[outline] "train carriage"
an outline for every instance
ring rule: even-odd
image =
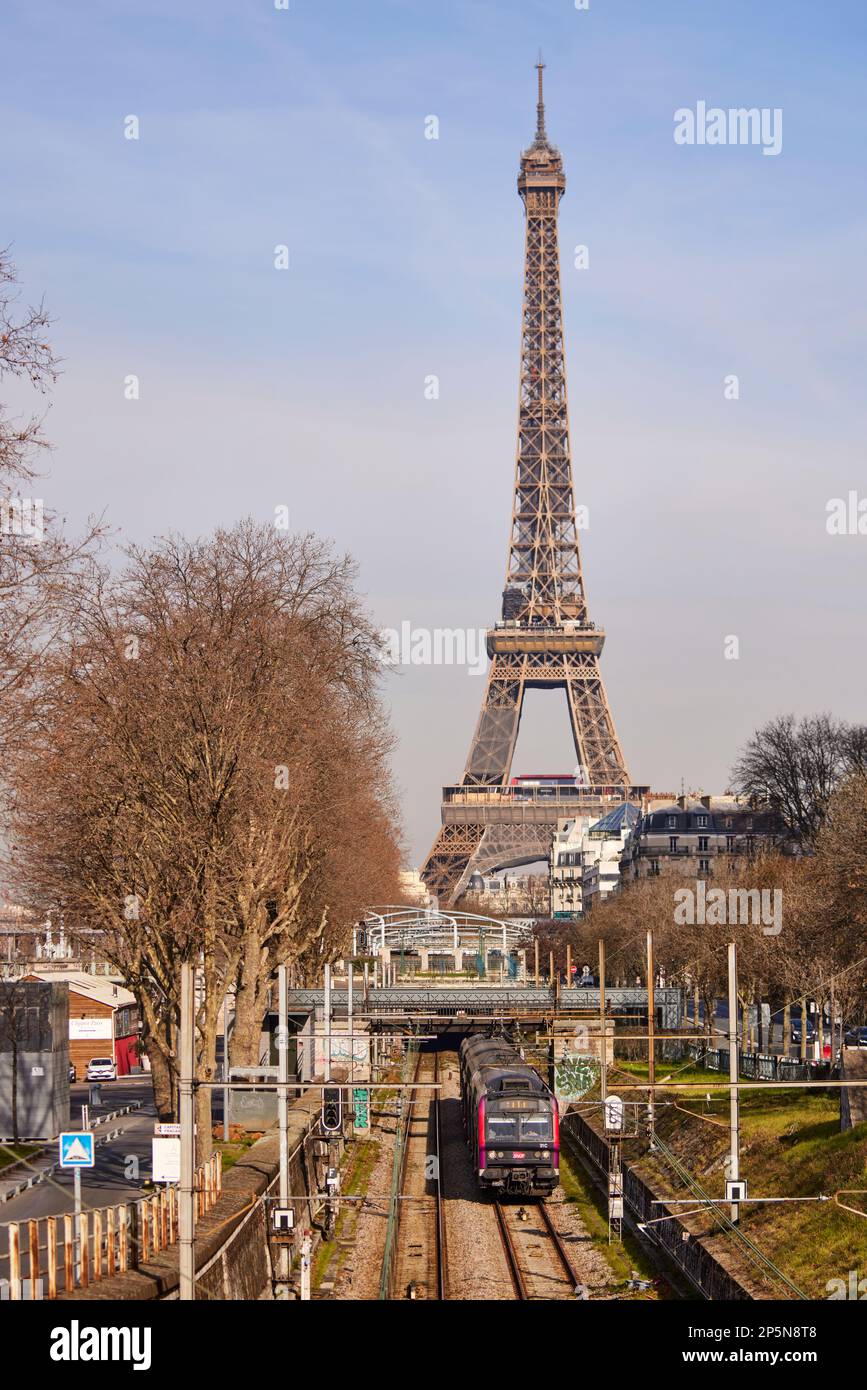
[[[556,1098],[537,1071],[505,1039],[478,1035],[465,1039],[460,1048],[460,1072],[462,1108],[468,1143],[480,1188],[485,1190],[541,1197],[549,1195],[559,1183],[559,1114]]]

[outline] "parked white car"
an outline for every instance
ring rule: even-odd
[[[111,1058],[103,1057],[90,1059],[86,1071],[86,1081],[105,1081],[117,1079],[117,1069],[115,1061]]]

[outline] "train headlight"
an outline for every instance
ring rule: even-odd
[[[488,1149],[488,1155],[489,1159],[493,1160],[497,1160],[499,1156],[498,1152],[492,1149]]]
[[[541,1152],[540,1157],[546,1161],[550,1159],[550,1153],[547,1149]]]

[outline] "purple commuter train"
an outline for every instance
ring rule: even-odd
[[[548,1196],[559,1184],[559,1114],[556,1098],[538,1072],[503,1038],[477,1035],[466,1038],[460,1047],[460,1072],[463,1119],[479,1186],[484,1190],[527,1196]]]

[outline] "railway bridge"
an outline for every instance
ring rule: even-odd
[[[405,984],[401,986],[353,988],[351,1000],[349,988],[333,988],[329,991],[331,1018],[355,1017],[373,1022],[389,1020],[396,1023],[451,1022],[539,1021],[550,1017],[600,1015],[600,989],[594,988],[473,983],[433,985],[426,982],[421,985]],[[646,988],[605,987],[606,1015],[615,1019],[646,1014],[648,1001]],[[667,1031],[679,1031],[684,1020],[683,997],[681,990],[668,987],[654,990],[658,1026]],[[290,989],[288,996],[289,1013],[324,1017],[327,1002],[324,988]]]

